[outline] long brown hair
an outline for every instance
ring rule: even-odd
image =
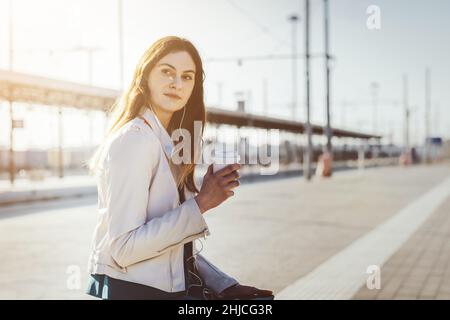
[[[125,124],[139,115],[150,105],[150,97],[151,93],[147,82],[151,71],[158,61],[168,54],[183,51],[188,52],[196,65],[195,82],[194,87],[185,107],[185,114],[183,118],[183,109],[174,113],[167,129],[169,136],[175,130],[179,128],[182,118],[181,128],[189,130],[191,137],[191,150],[199,150],[195,148],[200,148],[201,138],[205,124],[206,118],[206,114],[204,102],[204,97],[203,84],[205,76],[200,56],[197,50],[191,42],[186,39],[174,36],[168,36],[158,40],[146,50],[138,63],[134,73],[132,83],[122,96],[120,100],[113,105],[109,113],[112,113],[112,124],[107,133],[104,141],[95,152],[88,164],[91,174],[95,174],[97,170],[100,158],[103,152],[104,144],[108,136],[122,128]],[[199,192],[194,180],[195,160],[196,152],[191,152],[191,162],[180,164],[180,174],[177,183],[178,187],[185,186],[192,192]],[[199,139],[194,139],[194,121],[199,121],[203,124]]]

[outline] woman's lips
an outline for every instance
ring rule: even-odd
[[[181,99],[179,96],[170,94],[163,94],[166,96],[172,99],[176,99],[177,100]]]

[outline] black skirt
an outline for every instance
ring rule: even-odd
[[[164,291],[148,286],[112,278],[106,275],[101,275],[95,274],[91,276],[91,280],[88,286],[87,293],[88,294],[98,298],[112,300],[177,300],[182,299],[186,295],[185,291],[177,292],[173,293]]]
[[[126,281],[113,278],[106,275],[92,274],[88,286],[86,293],[97,298],[112,300],[181,300],[186,299],[190,300],[191,298],[186,295],[187,291],[186,290],[178,292],[167,292],[153,287]],[[190,281],[189,271],[193,271],[193,264],[192,259],[188,259],[193,255],[193,243],[189,242],[184,245],[184,268],[186,289],[188,288]]]

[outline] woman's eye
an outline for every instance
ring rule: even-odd
[[[172,77],[174,77],[175,76],[172,70],[168,69],[162,69],[161,72],[165,75]],[[184,76],[183,77],[184,80],[189,80],[187,81],[193,80],[192,76],[188,75]]]

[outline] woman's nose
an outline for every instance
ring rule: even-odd
[[[170,86],[173,88],[177,88],[175,89],[181,88],[182,84],[181,78],[179,77],[174,77],[171,79],[172,81]]]

